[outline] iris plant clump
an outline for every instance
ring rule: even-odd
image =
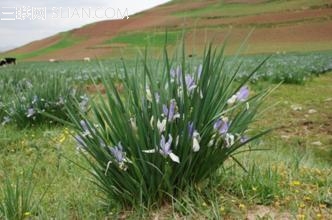
[[[235,81],[238,69],[236,66],[232,72],[224,72],[224,57],[222,51],[218,52],[210,46],[205,52],[199,65],[195,65],[185,61],[185,55],[179,60],[169,58],[166,49],[163,60],[156,62],[150,62],[145,58],[139,63],[134,71],[130,72],[124,63],[125,77],[123,81],[124,90],[120,93],[110,78],[105,74],[103,83],[106,88],[106,97],[101,95],[99,99],[92,102],[91,109],[92,113],[89,117],[84,114],[79,115],[72,112],[71,117],[77,133],[75,137],[79,150],[89,163],[93,181],[103,193],[107,202],[116,200],[125,206],[146,206],[157,205],[177,196],[189,186],[195,187],[199,182],[207,181],[228,159],[232,159],[239,163],[234,154],[251,142],[267,132],[249,132],[249,128],[266,93],[254,94],[246,84],[259,67],[252,72],[247,78],[243,78],[241,82]]]
[[[2,106],[1,123],[3,125],[10,123],[14,123],[18,127],[22,128],[43,123],[54,123],[59,121],[54,120],[46,115],[50,115],[64,121],[68,119],[68,116],[66,106],[73,105],[72,109],[76,111],[86,112],[88,109],[88,98],[78,86],[74,86],[72,82],[68,81],[65,77],[54,74],[50,74],[49,76],[41,75],[37,75],[29,80],[25,79],[20,80],[15,87],[12,88],[12,95],[11,99],[7,99],[6,103],[0,105]],[[75,100],[79,100],[78,104]]]

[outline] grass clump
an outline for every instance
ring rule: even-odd
[[[234,159],[241,167],[241,163],[232,155],[244,146],[263,135],[268,131],[249,133],[248,130],[266,93],[255,94],[249,97],[249,89],[246,84],[255,71],[246,78],[239,82],[234,81],[239,68],[234,68],[232,72],[224,71],[224,61],[223,50],[218,51],[210,46],[204,53],[201,66],[194,66],[186,62],[184,53],[179,59],[169,59],[166,49],[162,61],[150,63],[146,56],[137,65],[134,72],[130,72],[124,63],[125,76],[123,83],[124,91],[120,93],[112,81],[104,77],[103,83],[106,91],[106,97],[102,96],[91,105],[92,115],[88,117],[70,112],[77,133],[75,137],[83,155],[90,165],[89,171],[93,177],[93,181],[102,192],[107,204],[115,200],[123,206],[145,207],[158,206],[177,197],[186,189],[205,181],[219,169],[227,159]]]
[[[52,74],[48,76],[43,74],[38,74],[30,79],[22,78],[16,85],[11,87],[11,92],[7,93],[8,97],[3,98],[8,102],[3,103],[1,108],[2,124],[12,123],[21,128],[29,127],[44,123],[51,124],[56,122],[45,114],[51,114],[55,117],[62,120],[67,120],[68,116],[66,112],[65,105],[75,105],[71,108],[76,110],[77,112],[79,108],[87,112],[88,98],[79,87],[76,87],[69,81],[65,77]],[[79,100],[81,102],[77,106],[75,100]]]

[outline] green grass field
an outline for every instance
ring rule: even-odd
[[[273,1],[266,1],[261,3],[249,5],[245,3],[240,3],[226,4],[221,1],[213,5],[199,9],[181,12],[177,12],[176,15],[183,17],[183,16],[188,17],[197,17],[214,16],[214,15],[227,18],[232,17],[240,17],[244,16],[275,12],[294,10],[300,10],[303,6],[308,7],[315,7],[317,8],[322,7],[326,7],[324,6],[330,2],[326,0],[313,1],[315,0],[301,0],[295,1],[279,0],[275,0],[277,1],[271,0]]]
[[[71,36],[72,35],[68,32],[67,32],[60,34],[61,36],[61,38],[55,43],[47,47],[41,48],[37,50],[28,53],[18,54],[20,55],[15,55],[16,58],[22,60],[35,57],[40,56],[59,50],[70,47],[83,41],[84,41],[84,38],[82,38]]]
[[[83,169],[89,166],[78,151],[71,129],[66,126],[56,125],[43,125],[20,129],[10,124],[0,127],[0,153],[2,157],[0,165],[1,192],[0,201],[4,203],[5,193],[11,189],[22,190],[22,198],[28,197],[35,206],[34,210],[22,210],[23,216],[14,219],[22,219],[144,219],[245,219],[246,217],[254,219],[328,219],[332,217],[332,174],[331,125],[332,109],[332,73],[328,72],[331,64],[330,53],[309,53],[307,54],[288,54],[270,58],[271,62],[262,69],[261,76],[249,85],[251,90],[256,93],[267,87],[275,87],[280,80],[286,80],[281,77],[272,78],[286,72],[290,76],[288,84],[282,84],[267,98],[258,121],[254,123],[250,129],[256,131],[269,127],[275,128],[270,134],[250,144],[251,149],[263,149],[259,151],[249,151],[235,157],[247,168],[247,173],[230,160],[212,176],[195,188],[190,187],[177,198],[158,207],[144,208],[122,207],[115,201],[105,206],[100,198],[101,194],[97,187],[90,182],[91,176]],[[1,82],[1,101],[7,100],[5,93],[9,88],[5,86],[9,81],[14,85],[16,80],[29,78],[33,80],[34,69],[40,68],[41,74],[59,73],[77,82],[81,82],[86,85],[91,83],[89,76],[95,76],[98,82],[98,73],[103,71],[112,74],[115,70],[112,61],[103,61],[102,64],[94,63],[71,62],[58,64],[26,63],[0,70]],[[244,77],[264,56],[245,56],[242,73]],[[28,173],[36,160],[36,166],[32,175]],[[274,73],[263,75],[271,69]],[[32,182],[33,190],[29,187]],[[292,75],[297,71],[297,76]],[[96,94],[90,94],[91,98]]]

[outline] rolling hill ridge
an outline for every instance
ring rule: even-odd
[[[114,57],[120,54],[129,56],[135,53],[138,48],[142,48],[147,45],[152,48],[158,48],[164,44],[165,31],[168,31],[168,41],[170,46],[175,45],[184,33],[184,38],[189,50],[198,51],[204,47],[205,42],[213,41],[218,44],[223,42],[228,35],[228,52],[234,51],[249,33],[253,30],[248,43],[247,53],[268,53],[280,51],[316,51],[332,49],[332,4],[330,0],[293,0],[289,1],[281,0],[223,0],[193,1],[177,0],[134,15],[128,19],[118,20],[110,20],[93,23],[67,32],[60,33],[42,40],[36,41],[7,52],[3,55],[15,56],[22,60],[29,61],[35,61],[52,59],[71,60],[83,59],[83,57],[100,58]]]

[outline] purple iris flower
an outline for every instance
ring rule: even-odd
[[[85,120],[81,120],[80,123],[80,125],[83,131],[83,134],[81,135],[86,136],[91,134],[90,130],[91,131],[94,133],[95,133],[95,130],[92,128],[91,127],[87,121]]]
[[[190,75],[187,74],[185,77],[186,86],[188,91],[190,92],[197,87],[195,83],[194,78]]]
[[[167,142],[166,141],[164,135],[162,135],[160,142],[160,151],[159,149],[160,154],[161,154],[166,157],[167,156],[169,156],[172,152],[171,147],[172,139],[172,138],[169,134],[169,138]]]
[[[214,129],[219,131],[220,134],[226,134],[228,132],[229,126],[228,122],[226,120],[222,119],[218,119],[215,123],[214,125]]]
[[[74,137],[78,144],[79,149],[80,148],[84,148],[83,149],[87,147],[87,146],[85,142],[80,135],[77,135]]]
[[[190,122],[188,125],[188,129],[189,137],[192,138],[193,136],[194,130],[194,126],[193,122]]]
[[[35,115],[36,113],[36,112],[34,108],[28,108],[27,113],[27,117],[29,118]]]
[[[173,98],[170,102],[170,105],[168,109],[166,105],[163,105],[163,112],[164,116],[168,118],[168,121],[172,121],[177,118],[179,118],[179,114],[177,113],[176,112],[176,102]]]
[[[237,99],[238,100],[242,102],[246,101],[249,96],[249,91],[248,86],[244,86],[242,87],[241,87],[239,91],[236,93]]]
[[[81,127],[85,132],[89,132],[89,128],[88,124],[85,120],[81,120],[80,123]]]
[[[110,149],[111,154],[113,155],[115,159],[119,164],[125,162],[125,156],[126,156],[122,146],[120,142],[118,145],[111,148]]]
[[[173,79],[176,80],[177,83],[181,83],[182,71],[181,67],[179,65],[176,69],[172,68],[170,71],[170,74]]]

